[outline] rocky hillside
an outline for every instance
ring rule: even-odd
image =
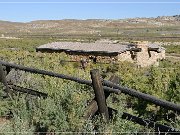
[[[156,33],[159,33],[160,35],[167,34],[167,32],[170,32],[174,34],[180,34],[180,29],[178,28],[180,25],[180,15],[175,15],[173,16],[162,16],[155,18],[131,18],[127,19],[111,20],[92,19],[86,20],[75,20],[71,19],[61,20],[42,20],[34,21],[26,23],[20,23],[14,22],[0,21],[0,34],[4,36],[4,35],[7,36],[32,35],[82,35],[87,34],[96,35],[100,36],[104,34],[131,34],[134,32],[139,32],[137,33],[145,32],[149,32],[154,33],[153,29],[156,29]]]

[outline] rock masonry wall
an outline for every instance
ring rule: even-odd
[[[165,50],[163,50],[160,52],[159,53],[155,51],[148,51],[148,47],[147,45],[142,43],[143,44],[139,44],[138,43],[137,48],[141,48],[142,49],[141,52],[137,52],[137,55],[135,61],[136,64],[141,67],[144,67],[152,65],[157,66],[159,65],[159,60],[165,59]]]
[[[159,53],[154,51],[148,51],[148,47],[146,43],[140,43],[135,47],[143,49],[140,51],[142,52],[126,51],[124,52],[119,54],[116,56],[95,56],[86,54],[76,55],[71,55],[72,60],[79,61],[81,60],[90,61],[88,62],[93,61],[93,58],[96,58],[96,62],[108,62],[123,61],[127,61],[135,63],[139,66],[142,67],[144,67],[152,65],[158,66],[159,64],[159,60],[165,59],[165,50],[163,50]]]
[[[84,54],[85,55],[70,55],[72,59],[72,60],[77,61],[79,61],[84,60],[89,62],[93,61],[94,58],[96,58],[96,62],[107,62],[118,61],[118,56],[96,56]]]

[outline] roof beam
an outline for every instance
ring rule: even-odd
[[[132,48],[130,49],[129,50],[129,51],[140,52],[143,50],[140,48]]]
[[[162,53],[161,52],[159,48],[148,48],[148,51],[154,51],[158,53]]]

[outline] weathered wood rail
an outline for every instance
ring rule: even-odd
[[[41,70],[18,65],[2,61],[0,61],[0,82],[4,84],[6,87],[6,93],[10,93],[9,87],[16,91],[22,92],[23,93],[27,93],[36,96],[41,96],[45,98],[48,96],[47,94],[26,88],[19,87],[12,84],[10,86],[6,80],[5,73],[3,69],[4,65],[8,71],[6,72],[9,72],[11,68],[17,69],[36,74],[49,75],[47,76],[55,77],[72,81],[74,81],[81,84],[85,84],[90,86],[93,87],[95,93],[95,97],[89,105],[89,107],[87,113],[86,113],[84,118],[88,118],[93,115],[98,111],[99,112],[104,116],[107,121],[109,121],[109,114],[110,110],[117,111],[115,110],[107,107],[106,103],[106,99],[109,95],[110,93],[114,93],[118,94],[123,93],[130,95],[130,96],[145,100],[146,101],[153,103],[159,106],[164,107],[167,109],[172,110],[178,113],[180,112],[180,106],[179,104],[175,104],[161,99],[159,99],[151,95],[146,94],[133,89],[123,87],[123,86],[117,84],[116,79],[112,79],[112,78],[108,81],[102,79],[98,71],[99,70],[93,70],[90,72],[92,81],[82,79],[66,75],[56,73],[49,71]],[[143,119],[124,112],[122,116],[122,118],[135,122],[141,125],[154,128],[161,132],[167,132],[173,134],[173,133],[177,133],[177,129],[176,129],[160,124],[147,120],[143,120]],[[146,124],[149,123],[148,125]]]

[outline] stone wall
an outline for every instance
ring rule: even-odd
[[[132,55],[133,51],[132,53],[130,51],[126,51],[120,54],[118,54],[118,61],[125,61],[134,62],[134,59],[132,57],[133,53]]]
[[[141,50],[140,52],[130,51],[126,51],[122,53],[112,56],[110,54],[105,56],[101,55],[100,57],[98,54],[94,55],[91,55],[87,53],[81,54],[70,54],[72,60],[79,61],[83,60],[88,62],[96,60],[94,61],[99,62],[108,62],[123,61],[127,61],[135,63],[139,66],[142,67],[144,67],[152,65],[158,66],[159,64],[159,60],[165,59],[165,50],[161,49],[161,52],[155,51],[148,51],[148,46],[146,42],[141,42],[136,45],[136,48],[141,48]]]
[[[148,51],[148,47],[147,44],[141,43],[142,44],[138,44],[137,47],[137,48],[141,48],[142,50],[141,52],[137,52],[136,60],[136,64],[139,66],[144,67],[152,65],[158,66],[159,64],[159,60],[165,59],[165,50],[163,50],[160,52],[159,53],[155,51]]]
[[[95,59],[97,63],[98,62],[107,62],[118,61],[118,56],[96,56],[84,54],[85,55],[76,55],[72,54],[74,55],[70,55],[72,59],[72,60],[77,61],[85,60],[86,61],[91,62],[92,60],[92,63]]]

